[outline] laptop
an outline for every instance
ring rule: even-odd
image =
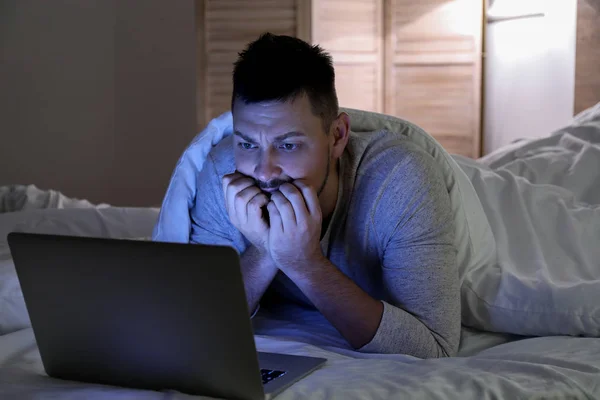
[[[300,356],[257,352],[241,273],[238,253],[231,247],[58,235],[12,232],[7,238],[45,371],[51,377],[68,380],[160,391],[169,391],[228,399],[255,400],[272,398],[325,363],[326,359]]]

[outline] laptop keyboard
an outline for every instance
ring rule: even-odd
[[[286,371],[273,370],[265,369],[261,369],[261,371],[262,381],[263,385],[273,380],[286,374]]]

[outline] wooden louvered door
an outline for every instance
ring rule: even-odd
[[[300,37],[307,40],[310,14],[310,1],[296,0],[196,0],[196,16],[198,48],[197,101],[197,126],[199,131],[213,118],[230,109],[233,64],[237,58],[238,54],[249,42],[258,38],[260,34],[269,31],[275,34],[282,34]]]
[[[336,74],[336,87],[340,106],[376,112],[383,112],[383,102],[384,98],[383,87],[383,0],[313,0],[312,5],[312,42],[321,46],[332,55]]]
[[[483,0],[385,0],[386,27],[385,38],[386,43],[385,60],[385,112],[406,119],[419,125],[438,140],[449,152],[475,158],[480,156],[481,85],[481,53]]]
[[[481,53],[483,0],[196,0],[198,43],[198,129],[202,129],[208,121],[230,108],[232,66],[239,51],[265,31],[295,36],[321,46],[332,55],[336,72],[336,85],[341,106],[390,114],[412,121],[430,133],[450,152],[475,157],[480,156],[481,86]]]

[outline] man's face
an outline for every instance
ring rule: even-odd
[[[233,114],[234,136],[234,149],[236,168],[239,172],[253,178],[261,189],[267,193],[277,190],[282,183],[300,180],[314,188],[319,195],[329,177],[331,135],[326,135],[321,119],[313,114],[307,96],[300,96],[292,102],[268,102],[252,104],[245,104],[241,101],[236,101]]]

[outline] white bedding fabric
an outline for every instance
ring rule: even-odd
[[[471,399],[600,399],[600,339],[551,337],[527,339],[496,346],[470,357],[422,360],[400,355],[372,355],[335,351],[289,339],[256,335],[257,350],[328,358],[328,362],[320,369],[293,385],[276,398],[280,400],[303,399],[389,399],[393,398],[466,400]],[[31,329],[27,329],[0,337],[0,398],[7,400],[51,399],[179,399],[200,398],[173,392],[163,393],[57,380],[45,377]]]
[[[122,208],[112,207],[102,208],[90,207],[86,208],[44,209],[30,209],[25,206],[23,211],[0,214],[0,335],[30,326],[29,319],[6,239],[8,233],[12,231],[19,231],[61,234],[83,236],[96,236],[120,238],[140,238],[149,237],[158,215],[158,210],[151,208]]]
[[[107,204],[99,204],[95,205],[85,199],[78,199],[68,197],[59,191],[53,190],[43,190],[34,185],[9,185],[0,187],[0,213],[4,213],[28,210],[37,209],[60,208],[105,208],[111,206]]]
[[[496,244],[497,260],[495,267],[471,271],[463,283],[463,323],[485,330],[528,335],[565,335],[600,336],[600,107],[596,106],[595,113],[588,113],[586,120],[561,130],[546,138],[521,142],[477,161],[455,156],[456,160],[469,177],[476,190],[493,232]]]
[[[467,283],[477,297],[472,304],[467,297],[462,308],[474,312],[465,316],[473,325],[505,331],[529,329],[533,332],[546,329],[587,330],[592,334],[599,324],[600,292],[598,285],[600,270],[600,219],[598,212],[600,200],[600,104],[581,121],[544,139],[517,143],[477,162],[455,156],[458,163],[472,180],[490,221],[498,248],[498,269],[474,272]],[[459,355],[453,358],[422,360],[408,356],[367,354],[352,351],[332,326],[317,312],[300,309],[288,309],[284,312],[262,310],[253,322],[258,350],[323,357],[329,359],[325,366],[282,393],[277,399],[375,399],[398,398],[455,399],[600,399],[600,338],[559,336],[531,338],[464,328]],[[134,209],[109,207],[13,211],[0,215],[0,399],[60,398],[65,399],[183,399],[192,397],[172,392],[162,393],[56,380],[45,376],[32,332],[28,322],[5,239],[7,231],[19,230],[113,237],[148,238],[158,215],[157,209]],[[581,312],[562,315],[555,313],[562,308]],[[481,309],[482,298],[488,306]]]

